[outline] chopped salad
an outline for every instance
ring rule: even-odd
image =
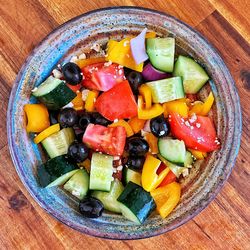
[[[144,29],[137,37],[127,37],[120,41],[111,40],[105,45],[94,44],[90,49],[96,51],[95,56],[87,51],[78,56],[74,56],[71,61],[57,67],[44,82],[32,90],[32,95],[37,98],[37,104],[25,104],[24,109],[27,119],[26,131],[34,135],[34,143],[42,145],[48,156],[48,160],[37,167],[37,176],[40,187],[46,188],[61,186],[79,200],[79,212],[85,217],[96,218],[102,215],[104,209],[114,213],[120,213],[128,219],[138,224],[142,224],[155,209],[163,219],[167,217],[179,203],[181,195],[181,187],[179,180],[187,176],[195,161],[205,159],[208,153],[218,149],[220,145],[213,122],[208,115],[214,101],[213,92],[210,93],[205,101],[199,100],[197,94],[209,79],[208,74],[195,60],[187,56],[175,54],[175,39],[171,37],[157,37],[156,33]]]

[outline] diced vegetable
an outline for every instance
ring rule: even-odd
[[[164,117],[166,117],[171,113],[177,113],[183,117],[186,118],[188,117],[188,112],[189,110],[185,99],[178,99],[180,100],[176,100],[164,103],[163,105],[164,111]]]
[[[114,157],[103,154],[97,153],[93,153],[91,160],[91,167],[90,176],[89,189],[92,190],[110,191],[111,184],[112,180],[113,168],[113,158]]]
[[[175,39],[173,38],[167,37],[169,38],[148,38],[146,42],[147,52],[150,61],[154,67],[162,71],[167,72],[171,72],[173,71],[174,63],[175,43]]]
[[[150,87],[145,84],[141,85],[139,88],[139,92],[142,97],[143,97],[145,104],[145,109],[150,109],[152,105],[152,96]]]
[[[155,104],[149,109],[145,109],[144,106],[143,101],[143,97],[139,95],[138,96],[138,118],[146,120],[151,119],[160,115],[164,112],[164,111],[163,107],[159,104]]]
[[[210,152],[219,149],[220,143],[216,136],[216,131],[212,122],[209,117],[197,116],[196,120],[191,123],[189,119],[185,119],[173,112],[170,116],[169,121],[171,129],[172,134],[177,138],[185,142],[186,147],[197,150],[205,152]]]
[[[79,169],[64,185],[64,189],[68,191],[73,195],[77,197],[77,198],[81,200],[82,199],[86,196],[89,189],[89,174],[83,169]]]
[[[37,144],[44,140],[46,138],[55,133],[60,131],[60,126],[58,122],[57,124],[55,124],[51,126],[44,130],[40,133],[34,138],[34,142]]]
[[[209,78],[207,74],[203,68],[194,60],[191,58],[184,56],[180,55],[176,61],[173,73],[174,76],[178,76],[182,77],[184,89],[185,93],[192,94],[196,94],[204,85],[208,80]]]
[[[74,163],[69,162],[65,155],[62,155],[49,160],[43,164],[38,166],[37,175],[39,183],[42,187],[49,187],[61,185],[65,183],[72,175],[78,171],[77,165],[73,164]]]
[[[84,102],[82,98],[82,92],[78,91],[76,94],[78,95],[70,102],[73,104],[73,108],[76,110],[80,110],[84,109]]]
[[[107,56],[106,58],[109,62],[109,60],[115,63],[117,63],[123,66],[139,72],[142,72],[143,68],[143,63],[141,63],[137,65],[134,59],[133,58],[130,45],[131,38],[126,38],[118,42],[110,39],[107,45]]]
[[[149,192],[156,188],[163,180],[165,178],[169,171],[167,168],[158,175],[157,172],[157,171],[161,164],[161,161],[151,155],[147,155],[145,162],[143,166],[142,175],[141,182],[142,180],[142,186],[145,190]]]
[[[128,122],[125,121],[121,119],[122,120],[118,120],[118,121],[113,123],[107,126],[110,127],[116,127],[121,126],[125,128],[127,136],[128,137],[132,136],[134,133],[131,127]]]
[[[70,144],[74,141],[75,137],[74,132],[72,128],[65,128],[51,135],[46,138],[41,142],[43,146],[51,159],[52,158],[62,155],[67,154]]]
[[[193,159],[192,154],[188,151],[186,151],[184,165],[184,167],[191,167],[193,163]]]
[[[67,86],[65,82],[52,76],[49,76],[46,80],[33,91],[32,94],[33,95],[39,99],[39,101],[46,105],[49,110],[57,110],[61,108],[70,102],[76,97],[76,93],[75,93]]]
[[[160,187],[150,192],[150,193],[154,200],[156,204],[156,208],[162,218],[166,218],[173,210],[176,207],[180,200],[181,190],[181,185],[175,182],[173,182],[163,187]]]
[[[188,152],[189,150],[196,159],[201,160],[207,157],[207,153],[205,152],[200,151],[188,148]]]
[[[78,163],[78,165],[81,169],[82,167],[85,168],[88,173],[90,173],[90,169],[91,165],[90,159],[87,158],[87,159],[80,163]]]
[[[123,170],[123,180],[125,184],[128,184],[130,181],[137,184],[141,186],[141,173],[138,172],[131,169],[127,167],[124,167]]]
[[[107,119],[111,121],[113,121],[116,119],[128,119],[137,116],[137,107],[135,99],[132,91],[127,81],[124,81],[118,84],[108,91],[101,94],[97,99],[95,106],[96,110],[103,116]]]
[[[138,224],[142,224],[155,208],[155,203],[153,199],[148,192],[147,192],[140,186],[132,182],[129,182],[117,200],[120,202],[120,208],[122,212],[123,216],[124,216],[128,219]]]
[[[183,88],[182,81],[180,77],[174,77],[170,78],[156,81],[150,82],[147,83],[151,90],[153,101],[155,103],[163,103],[182,98],[185,96]]]
[[[126,132],[124,128],[125,127],[118,126],[120,127],[110,127],[108,128],[104,126],[99,125],[89,124],[86,129],[82,139],[84,143],[85,143],[94,150],[109,154],[111,155],[118,156],[122,155],[123,153],[126,141]]]
[[[33,132],[37,133],[41,132],[50,126],[49,114],[47,108],[42,104],[25,104],[24,107],[24,111],[26,115],[27,119],[26,131],[29,132]]]
[[[158,152],[158,138],[151,133],[147,132],[144,137],[145,139],[148,143],[150,148],[150,152],[153,154],[157,154]]]
[[[95,90],[91,90],[93,91],[89,91],[88,94],[85,104],[85,110],[88,112],[93,112],[94,110],[95,103],[96,99],[98,96],[99,92]]]
[[[91,194],[92,197],[94,197],[102,202],[106,210],[111,211],[117,213],[121,213],[121,211],[119,203],[117,200],[117,199],[121,194],[123,192],[124,188],[122,184],[119,180],[115,179],[116,180],[112,181],[110,190],[109,192],[99,191],[93,191]]]
[[[83,59],[76,61],[76,64],[81,68],[85,67],[89,65],[92,65],[98,63],[103,63],[107,60],[106,59],[105,57],[98,57],[94,58]]]
[[[177,179],[175,174],[170,170],[159,186],[160,187],[162,187],[167,185],[171,183],[176,181],[176,179]]]
[[[151,63],[148,63],[143,69],[142,73],[143,77],[146,81],[152,81],[164,79],[168,77],[169,75],[168,73],[161,71],[160,71],[153,67]]]
[[[142,130],[146,121],[138,118],[139,117],[134,117],[132,118],[128,121],[128,123],[132,129],[135,134],[141,131],[141,128]]]
[[[162,156],[167,160],[171,162],[175,163],[179,165],[183,165],[185,160],[186,152],[184,141],[169,138],[165,137],[163,138],[159,138],[158,145],[159,151]]]

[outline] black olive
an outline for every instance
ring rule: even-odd
[[[50,125],[53,125],[58,123],[58,118],[59,112],[57,111],[49,111],[49,115]]]
[[[112,122],[108,120],[99,113],[97,112],[93,112],[95,113],[91,113],[92,121],[94,124],[98,124],[100,125],[107,126],[112,123]]]
[[[150,121],[150,128],[152,133],[157,137],[164,137],[168,135],[170,131],[169,127],[169,123],[168,122],[164,117],[165,116],[161,115],[160,116],[153,118]]]
[[[59,112],[58,121],[63,128],[68,127],[72,127],[78,122],[78,118],[76,110],[72,108],[64,108]]]
[[[73,160],[78,163],[82,162],[86,159],[87,159],[89,151],[88,147],[83,143],[79,142],[74,142],[69,146],[68,151],[68,156]]]
[[[78,125],[75,125],[73,128],[75,133],[76,139],[80,142],[82,142],[82,138],[85,131],[81,129]]]
[[[92,218],[97,218],[101,216],[103,212],[104,208],[102,202],[95,198],[91,197],[85,197],[84,199],[80,201],[79,206],[79,210],[81,214],[85,217]]]
[[[143,156],[129,156],[127,160],[126,165],[129,166],[127,167],[136,171],[140,171],[142,170],[145,159],[145,157]]]
[[[64,64],[62,68],[62,72],[66,81],[67,82],[72,85],[76,85],[80,83],[81,82],[83,77],[82,74],[80,67],[76,64],[71,62]]]
[[[134,94],[138,94],[138,90],[139,86],[143,83],[143,78],[141,73],[135,71],[131,71],[127,76],[127,81],[128,79],[131,88]]]
[[[143,139],[138,137],[132,137],[130,138],[129,138],[126,144],[126,149],[129,153],[130,155],[137,156],[141,156],[145,155],[148,151],[149,149],[149,145],[146,140]]]
[[[84,131],[85,131],[87,126],[88,126],[89,123],[92,123],[92,118],[90,114],[88,113],[84,113],[80,115],[78,124],[80,128]]]

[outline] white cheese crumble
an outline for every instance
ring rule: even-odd
[[[194,123],[197,119],[197,117],[195,113],[194,113],[189,120],[190,123]]]
[[[82,60],[86,59],[86,55],[87,54],[84,53],[80,54],[78,58],[81,60]]]
[[[72,56],[71,60],[70,58],[70,62],[71,62],[75,63],[78,59],[78,57],[76,56]]]
[[[186,167],[182,172],[182,176],[185,177],[189,175],[189,171]]]
[[[73,190],[72,193],[72,195],[77,196],[75,197],[80,197],[80,193],[81,194],[79,190]]]
[[[114,156],[113,159],[116,160],[120,160],[120,157],[118,156]]]
[[[72,102],[69,103],[62,107],[62,109],[68,108],[72,108],[74,106]]]
[[[164,134],[165,132],[164,131],[160,131],[159,136],[165,135]]]
[[[55,78],[59,79],[63,77],[63,76],[62,72],[57,69],[53,69],[52,73]]]
[[[117,123],[118,121],[118,119],[114,119],[113,123]]]
[[[129,41],[125,41],[123,44],[124,47],[128,46],[130,42]]]
[[[96,43],[94,43],[91,47],[91,49],[97,51],[95,52],[100,52],[101,48],[100,44]]]
[[[110,67],[108,66],[112,65],[112,61],[110,59],[109,61],[104,63],[105,68],[106,67]]]
[[[91,90],[85,89],[82,91],[82,100],[85,101],[86,101],[87,98],[90,91]]]
[[[117,168],[117,171],[121,171],[123,168],[122,164],[121,166],[120,164]]]
[[[199,128],[201,127],[201,124],[200,123],[196,123],[196,127]]]

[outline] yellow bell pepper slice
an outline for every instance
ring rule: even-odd
[[[76,61],[76,64],[81,68],[82,68],[89,65],[97,63],[105,62],[106,60],[106,58],[104,57],[98,57],[96,58],[92,58],[84,59]]]
[[[149,154],[146,157],[143,167],[142,172],[142,176],[141,180],[142,182],[142,186],[145,190],[149,192],[155,189],[163,180],[166,176],[168,174],[169,170],[168,168],[164,169],[158,176],[157,171],[161,163],[162,162],[158,159]]]
[[[50,126],[49,115],[48,111],[45,105],[41,104],[26,104],[25,106],[24,104],[24,109],[26,116],[27,120],[26,131],[29,132],[39,133],[41,132]]]
[[[128,137],[132,136],[134,133],[131,127],[128,122],[125,121],[121,119],[122,120],[118,120],[118,122],[113,123],[107,126],[110,127],[116,127],[121,126],[125,128],[127,136]]]
[[[192,149],[188,149],[188,152],[189,150],[196,159],[201,160],[207,157],[207,153],[205,152],[200,151]]]
[[[160,115],[164,112],[164,111],[163,107],[159,104],[155,104],[149,109],[144,109],[143,106],[144,106],[143,101],[143,97],[140,95],[138,95],[138,118],[141,119],[146,120],[151,119]]]
[[[164,111],[164,117],[167,117],[171,112],[176,113],[177,113],[183,117],[186,118],[188,117],[188,113],[189,109],[186,103],[186,100],[184,99],[178,99],[180,100],[176,100],[164,103],[163,105]]]
[[[85,104],[85,108],[87,112],[92,112],[94,111],[94,107],[97,96],[98,98],[99,91],[93,90],[88,92],[88,96],[87,96]]]
[[[55,133],[60,131],[60,126],[58,122],[57,124],[55,124],[51,126],[44,130],[40,133],[34,138],[34,143],[37,144],[44,140],[46,138]]]
[[[193,106],[189,112],[189,115],[191,115],[195,113],[197,115],[206,116],[209,112],[214,102],[214,97],[212,92],[211,91],[209,95],[204,103],[200,102],[195,102]]]
[[[159,213],[162,218],[166,218],[173,210],[176,207],[180,200],[181,194],[181,188],[180,184],[176,182],[174,182],[162,187],[160,187],[150,192],[150,193],[154,200],[156,204],[156,209]]]
[[[147,141],[149,145],[150,151],[153,154],[157,154],[158,152],[158,138],[151,133],[146,133],[144,137],[146,141]]]
[[[131,118],[128,122],[128,123],[132,129],[135,134],[141,131],[141,128],[142,130],[145,124],[146,120],[139,119],[138,117],[135,117]]]
[[[145,36],[146,40],[148,38],[155,38],[156,36],[156,32],[150,31],[151,32],[147,32]]]
[[[80,110],[84,109],[84,102],[82,98],[82,94],[79,90],[76,94],[78,95],[70,102],[73,104],[73,108],[76,110]]]
[[[87,158],[86,160],[82,162],[77,164],[80,168],[82,167],[86,169],[88,173],[90,173],[91,163],[90,159]]]
[[[140,94],[143,98],[145,103],[145,107],[146,109],[150,109],[152,105],[152,95],[150,87],[145,84],[141,85],[139,88],[139,92]]]
[[[143,63],[141,63],[137,65],[133,58],[132,53],[130,47],[130,42],[131,38],[126,38],[118,42],[113,40],[109,40],[107,47],[107,55],[106,60],[109,61],[109,60],[113,62],[134,70],[140,72],[142,72],[143,68]]]

